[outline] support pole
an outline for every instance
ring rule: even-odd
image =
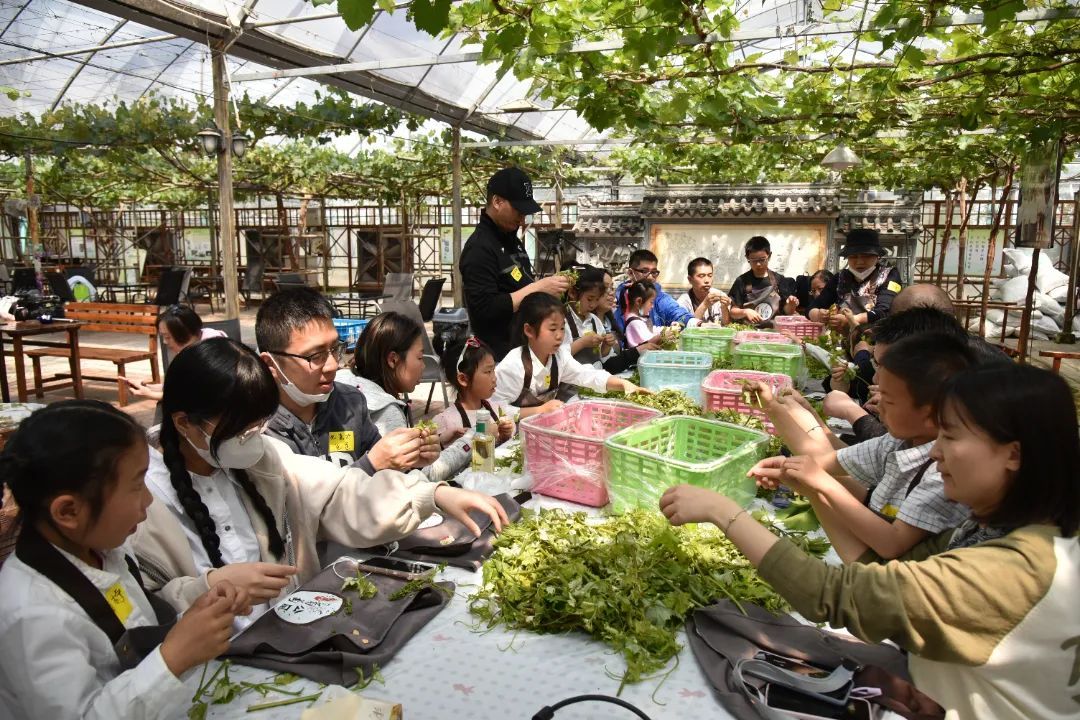
[[[220,276],[220,246],[218,229],[214,219],[214,195],[212,191],[208,189],[207,194],[207,220],[210,237],[210,276],[215,277]]]
[[[25,157],[25,170],[28,226],[29,238],[29,246],[27,254],[33,256],[37,249],[39,241],[39,229],[37,209],[34,205],[35,183],[33,168],[32,152],[27,151]]]
[[[1080,272],[1080,191],[1074,195],[1073,221],[1071,233],[1069,260],[1069,274],[1068,295],[1066,301],[1062,332],[1057,339],[1057,343],[1072,344],[1076,342],[1076,338],[1072,330],[1072,325],[1076,310],[1077,277]]]
[[[225,40],[214,43],[212,59],[215,122],[221,133],[225,151],[218,154],[218,175],[220,238],[223,260],[222,270],[225,299],[225,312],[227,320],[239,318],[239,301],[236,239],[233,200],[232,157],[231,151],[232,139],[229,115],[229,91],[226,81],[226,69]]]
[[[462,282],[459,266],[459,262],[462,249],[462,197],[461,134],[460,127],[453,127],[452,132],[452,242],[453,256],[451,260],[453,268],[453,297],[455,306],[460,307],[464,305]]]

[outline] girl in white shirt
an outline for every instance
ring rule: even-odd
[[[589,266],[579,268],[576,284],[568,292],[569,301],[565,307],[566,320],[563,345],[569,347],[571,355],[582,364],[602,367],[602,362],[612,351],[617,341],[612,333],[605,328],[601,319],[595,314],[605,295],[605,273],[602,269]]]
[[[477,412],[482,409],[488,410],[497,426],[497,442],[501,444],[510,438],[515,431],[513,416],[518,413],[518,408],[492,400],[496,388],[495,361],[491,348],[473,335],[465,341],[447,346],[442,362],[445,377],[456,392],[455,402],[434,418],[442,444],[447,446],[474,426]]]
[[[623,294],[623,308],[624,326],[627,348],[636,348],[642,344],[654,342],[658,339],[658,335],[654,331],[649,318],[652,307],[657,296],[655,285],[649,280],[629,283]]]
[[[191,698],[181,676],[227,650],[234,616],[247,608],[246,596],[224,582],[202,596],[172,628],[160,627],[161,644],[147,643],[148,654],[126,650],[140,643],[126,631],[173,621],[176,611],[152,603],[133,572],[134,562],[126,552],[127,539],[144,518],[152,498],[143,479],[147,468],[147,445],[143,429],[128,415],[98,401],[60,401],[38,411],[23,422],[0,456],[0,472],[23,512],[23,523],[16,550],[0,572],[0,706],[17,718],[61,720],[68,718],[165,718],[182,716]]]
[[[160,442],[163,456],[152,458],[148,482],[157,499],[135,541],[143,573],[181,608],[195,594],[226,580],[246,589],[255,603],[269,603],[312,578],[321,568],[315,540],[331,540],[351,548],[368,547],[397,540],[414,531],[436,508],[464,522],[471,531],[479,530],[466,513],[476,508],[490,515],[499,530],[507,519],[499,504],[488,496],[425,481],[422,475],[383,470],[370,477],[358,468],[341,468],[322,459],[295,455],[285,444],[261,434],[278,404],[278,387],[266,366],[250,348],[229,339],[209,339],[177,355],[166,374]]]
[[[520,305],[515,320],[515,337],[518,347],[510,351],[496,367],[496,381],[495,400],[521,408],[521,418],[559,407],[566,400],[573,396],[577,387],[586,387],[599,392],[622,390],[626,395],[642,390],[631,382],[611,375],[603,370],[584,365],[575,360],[563,343],[565,320],[562,303],[547,293],[533,293],[525,298]]]

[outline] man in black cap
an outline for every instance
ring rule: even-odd
[[[845,244],[840,251],[840,256],[847,260],[847,265],[819,295],[812,304],[808,314],[809,319],[818,322],[828,322],[835,330],[848,331],[865,324],[873,323],[889,314],[893,300],[902,288],[900,275],[896,268],[885,266],[880,259],[885,255],[877,230],[860,228],[847,233]],[[828,312],[833,305],[837,306],[838,312]]]
[[[535,281],[530,260],[517,233],[525,224],[525,216],[537,213],[542,209],[533,198],[532,185],[527,175],[518,168],[513,167],[500,170],[487,183],[487,203],[481,214],[480,221],[464,246],[459,261],[465,304],[468,311],[473,333],[492,348],[497,361],[502,359],[512,347],[510,338],[513,314],[526,296],[535,292],[546,292],[557,296],[568,290],[569,280],[559,274]]]

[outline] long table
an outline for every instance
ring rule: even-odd
[[[620,655],[584,634],[539,635],[524,631],[480,627],[468,610],[468,598],[482,582],[482,573],[447,567],[439,578],[454,581],[458,590],[446,608],[407,643],[381,673],[385,680],[359,692],[366,697],[401,703],[407,720],[504,720],[508,718],[530,718],[543,707],[572,696],[587,694],[616,695],[625,665]],[[711,688],[687,646],[668,667],[667,679],[656,678],[625,687],[620,697],[637,706],[654,720],[700,718],[730,719],[714,698]],[[207,718],[254,718],[262,720],[297,718],[305,705],[292,705],[247,714],[247,706],[288,697],[271,694],[265,699],[250,691],[224,706],[211,706]],[[592,702],[568,706],[557,713],[558,720],[625,720],[634,716],[627,710],[610,704]],[[229,672],[233,681],[267,682],[275,673],[234,665]],[[535,496],[525,507],[550,507],[597,512],[591,508]],[[302,680],[287,686],[290,691],[301,690],[304,695],[319,692],[318,683]],[[201,675],[197,670],[185,679],[194,694]],[[685,645],[685,636],[680,633],[680,644]]]

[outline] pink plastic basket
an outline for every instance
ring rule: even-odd
[[[823,330],[823,324],[811,321],[799,315],[777,316],[773,321],[777,330],[790,333],[800,338],[809,339],[814,339],[819,338]]]
[[[761,343],[784,344],[794,344],[794,341],[790,338],[777,332],[769,331],[753,331],[748,330],[737,332],[734,338],[735,345],[746,342]]]
[[[659,411],[629,403],[596,399],[570,403],[557,410],[523,419],[520,424],[523,437],[525,468],[533,480],[532,491],[589,506],[599,507],[608,504],[608,491],[604,468],[604,439],[635,424],[662,416]]]
[[[783,389],[792,387],[792,379],[785,374],[760,372],[751,370],[716,370],[709,374],[702,384],[702,392],[704,399],[704,407],[707,412],[726,410],[734,410],[742,414],[754,416],[762,420],[768,432],[774,433],[774,428],[764,411],[759,408],[750,406],[743,402],[743,381],[760,381],[769,385],[776,394]]]

